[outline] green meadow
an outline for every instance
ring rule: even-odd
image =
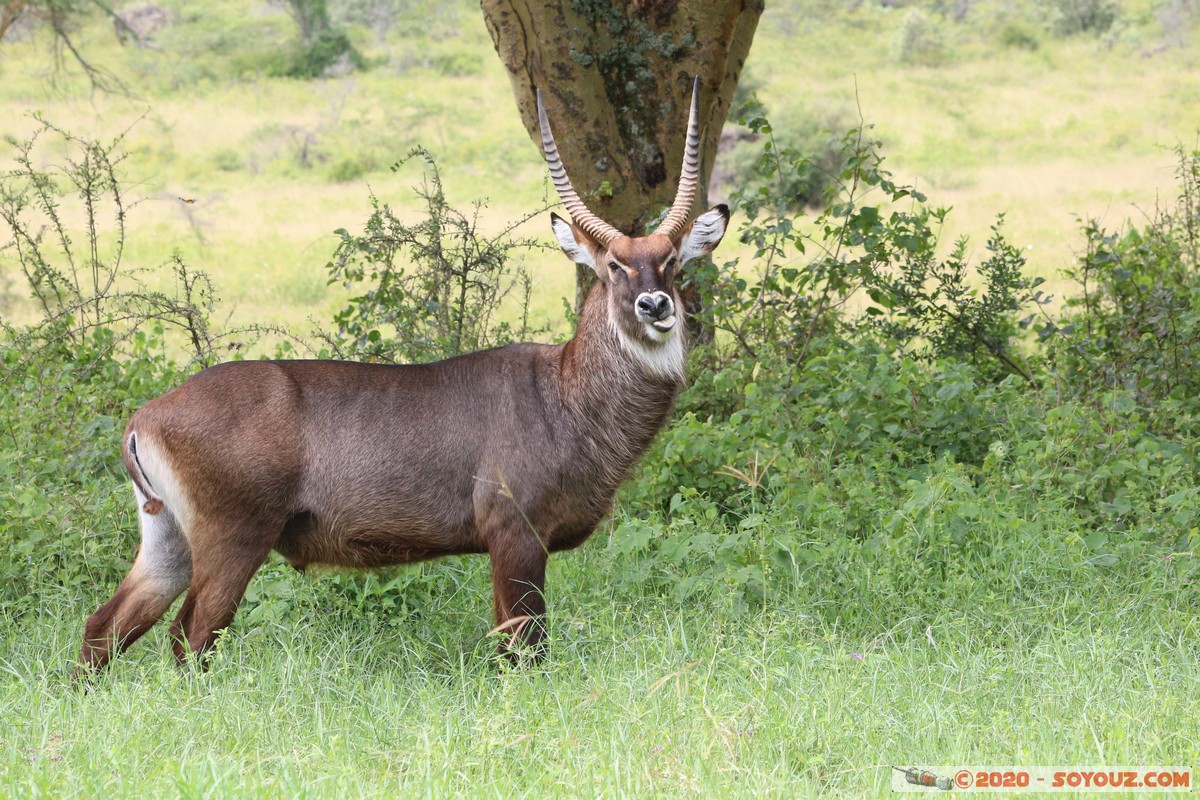
[[[763,13],[742,83],[764,103],[779,142],[818,148],[863,123],[881,143],[885,169],[948,209],[935,250],[946,255],[960,236],[978,262],[995,219],[1052,299],[1059,326],[1087,336],[1055,350],[1013,323],[1004,328],[1031,374],[1029,381],[958,354],[923,356],[853,325],[858,295],[813,337],[800,364],[789,340],[756,342],[756,355],[697,356],[674,417],[586,545],[551,558],[547,581],[551,645],[544,661],[515,669],[496,654],[487,558],[455,557],[367,576],[325,569],[299,575],[275,555],[259,573],[206,670],[173,662],[166,628],[175,611],[87,686],[69,680],[86,617],[110,596],[137,552],[136,512],[117,448],[128,414],[194,371],[177,344],[142,335],[42,345],[27,327],[41,320],[5,228],[0,241],[0,797],[344,798],[349,797],[892,797],[892,768],[1003,765],[1200,766],[1200,407],[1192,376],[1200,346],[1200,281],[1194,282],[1200,200],[1186,195],[1200,132],[1200,5],[1189,0],[1076,1],[1116,15],[1103,29],[1065,33],[1050,4],[1014,0],[779,1]],[[435,156],[449,202],[462,209],[481,199],[480,228],[493,232],[554,203],[541,156],[523,128],[477,5],[458,1],[329,2],[369,66],[347,75],[306,81],[269,76],[295,27],[279,4],[163,0],[171,21],[144,47],[120,44],[101,14],[80,18],[72,41],[125,90],[96,91],[39,24],[19,24],[0,43],[0,133],[19,143],[47,122],[81,136],[121,140],[121,178],[128,209],[122,280],[170,290],[174,255],[213,280],[213,325],[286,328],[309,350],[350,296],[328,269],[342,230],[362,231],[374,195],[404,221],[421,219],[419,163],[391,167],[419,145]],[[515,253],[532,275],[532,323],[564,336],[575,270],[555,247]],[[1071,276],[1097,247],[1122,267],[1094,308],[1064,304],[1083,290]],[[736,210],[718,254],[749,279],[759,267]],[[746,151],[724,153],[710,197],[729,198]],[[1146,235],[1089,244],[1080,227],[1093,218],[1114,232],[1145,225]],[[1157,210],[1170,207],[1172,224],[1154,227],[1171,246],[1145,247]],[[547,212],[516,232],[552,244]],[[40,168],[65,156],[51,136],[33,150]],[[60,217],[82,242],[83,212],[65,202]],[[1147,296],[1145,320],[1119,300]],[[99,221],[100,243],[112,249],[115,226]],[[0,170],[14,169],[11,141],[0,148]],[[270,335],[243,356],[272,355]],[[876,190],[863,202],[900,206]]]

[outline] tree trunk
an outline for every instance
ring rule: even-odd
[[[540,87],[562,157],[574,186],[598,216],[629,235],[640,235],[674,198],[681,170],[692,78],[699,75],[702,142],[700,187],[694,214],[707,205],[707,188],[722,128],[765,1],[758,0],[480,0],[483,13],[498,54],[508,71],[517,105],[531,139],[541,147],[534,92]],[[685,286],[685,300],[691,312],[699,311],[705,292],[693,282]],[[591,278],[591,270],[580,269],[577,278],[577,309]]]

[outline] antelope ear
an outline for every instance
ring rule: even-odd
[[[571,259],[573,263],[588,266],[603,280],[605,276],[598,267],[595,250],[596,246],[583,232],[551,211],[551,222],[554,233],[564,253]]]
[[[683,232],[677,245],[680,266],[696,258],[711,253],[723,238],[729,218],[730,212],[726,205],[720,204],[696,218]]]

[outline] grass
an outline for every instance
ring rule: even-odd
[[[1148,589],[1117,589],[1084,616],[1032,628],[1013,621],[1016,646],[1004,646],[966,611],[947,611],[926,630],[844,631],[812,621],[800,593],[749,616],[713,606],[684,607],[651,599],[634,602],[596,589],[589,579],[596,549],[561,560],[552,581],[555,639],[551,656],[540,668],[512,671],[488,658],[493,644],[483,637],[484,582],[412,625],[301,615],[227,635],[209,673],[173,667],[160,629],[138,644],[86,693],[68,685],[65,666],[74,654],[84,609],[61,606],[38,618],[2,626],[0,791],[9,796],[201,797],[574,796],[888,796],[892,764],[1194,764],[1200,761],[1200,720],[1190,712],[1200,686],[1195,619],[1162,606]],[[1052,596],[1033,616],[1053,620]]]

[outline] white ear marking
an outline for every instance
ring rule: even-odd
[[[728,208],[723,205],[718,205],[695,219],[679,243],[679,262],[681,266],[694,259],[712,252],[724,236],[729,216]]]
[[[571,225],[553,213],[551,217],[552,228],[562,250],[576,264],[581,264],[589,267],[599,275],[600,273],[589,249],[578,241]]]

